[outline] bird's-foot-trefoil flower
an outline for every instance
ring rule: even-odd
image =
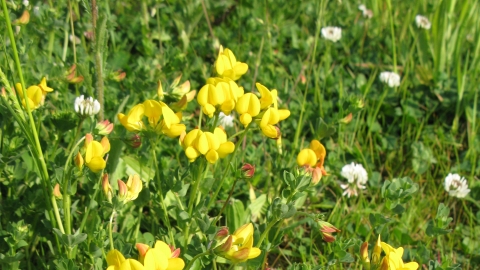
[[[253,118],[253,117],[257,116],[260,112],[260,103],[259,99],[255,94],[251,93],[246,93],[239,98],[235,108],[240,117],[239,119],[242,124],[246,127],[252,122]]]
[[[226,237],[215,249],[216,253],[221,256],[235,263],[245,262],[246,261],[257,257],[261,254],[261,250],[259,248],[253,247],[253,237],[254,229],[252,223],[249,223],[242,226],[236,230],[233,234]]]
[[[106,153],[110,151],[110,145],[109,141],[107,137],[103,137],[100,142],[94,140],[92,135],[90,133],[85,136],[85,142],[84,146],[85,154],[84,158],[85,164],[92,172],[96,173],[102,170],[106,167],[106,161],[103,159]]]
[[[323,221],[318,221],[319,227],[320,225],[320,230],[322,234],[323,240],[326,242],[333,242],[335,241],[335,237],[331,234],[333,233],[340,232],[340,230],[331,224],[327,222]]]
[[[281,135],[279,128],[275,126],[281,121],[289,117],[290,115],[290,111],[285,109],[278,109],[277,90],[274,89],[270,91],[269,89],[260,83],[256,83],[256,87],[260,93],[261,97],[259,100],[260,102],[260,107],[262,111],[259,115],[259,121],[257,122],[264,135],[270,138],[275,139],[279,138]]]
[[[107,173],[105,173],[102,177],[102,189],[104,193],[105,196],[110,203],[112,203],[113,193],[113,191],[109,181],[109,178]]]
[[[183,259],[179,258],[181,250],[178,248],[176,249],[172,246],[168,245],[162,241],[156,241],[155,246],[152,248],[146,244],[138,243],[137,242],[136,246],[139,251],[139,261],[143,264],[146,269],[153,269],[176,270],[182,270],[185,266]]]
[[[137,104],[129,111],[127,115],[120,113],[116,116],[120,122],[128,131],[135,132],[139,132],[144,128],[144,124],[142,119],[144,115],[145,109],[143,104]]]
[[[177,137],[185,131],[186,127],[184,124],[180,124],[182,117],[181,112],[175,113],[165,103],[152,100],[147,100],[143,103],[144,109],[144,113],[148,120],[150,126],[155,133],[159,134],[163,134],[171,138]]]
[[[361,246],[360,251],[360,257],[362,261],[364,268],[368,270],[418,270],[419,264],[415,262],[404,263],[402,258],[404,250],[402,246],[396,249],[384,242],[382,242],[379,235],[375,245],[370,259],[368,255],[368,242],[364,242]],[[382,259],[381,255],[382,249],[385,255]]]
[[[182,138],[181,139],[181,145],[184,150],[186,155],[190,162],[195,161],[198,157],[202,155],[206,158],[208,162],[214,164],[219,158],[223,158],[234,151],[235,145],[231,142],[227,141],[227,136],[225,131],[222,128],[218,127],[212,132],[205,132],[199,129],[195,129],[191,131]]]
[[[312,140],[308,148],[304,149],[300,151],[297,157],[297,163],[299,166],[304,168],[306,172],[311,174],[312,178],[312,184],[315,185],[320,181],[322,177],[328,175],[324,167],[324,162],[326,155],[326,150],[324,146],[317,140]]]
[[[44,97],[43,92],[39,86],[35,85],[28,87],[26,91],[26,95],[24,95],[21,84],[19,83],[18,82],[15,86],[17,93],[21,99],[23,105],[26,110],[27,107],[26,102],[28,102],[29,109],[33,111],[43,105],[44,101]]]
[[[237,61],[235,56],[231,50],[227,48],[225,50],[221,45],[219,54],[215,63],[215,69],[217,74],[221,77],[227,77],[233,80],[237,80],[248,71],[248,64]]]
[[[124,204],[134,200],[137,198],[143,187],[143,183],[141,179],[140,180],[140,176],[135,174],[135,175],[129,177],[126,183],[121,180],[118,180],[118,186],[119,190],[118,195],[119,201],[123,202]]]
[[[113,130],[114,126],[113,123],[110,123],[109,120],[103,120],[105,121],[98,122],[95,127],[95,133],[99,135],[103,135],[104,136],[110,134]]]

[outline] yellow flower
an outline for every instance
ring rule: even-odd
[[[215,63],[215,69],[218,75],[222,77],[227,77],[233,80],[237,80],[248,71],[248,66],[246,63],[238,62],[235,56],[232,51],[227,48],[223,51],[223,47],[220,47],[219,55]]]
[[[146,269],[139,261],[132,259],[125,259],[125,258],[121,252],[115,249],[108,251],[106,259],[108,267],[107,270],[142,270]]]
[[[312,183],[317,184],[321,180],[322,176],[328,175],[324,168],[324,161],[326,154],[326,150],[324,146],[317,140],[312,140],[309,147],[300,151],[297,157],[297,163],[300,167],[304,167],[307,172],[312,174]]]
[[[44,97],[45,95],[46,97],[46,94],[53,91],[53,88],[47,86],[46,82],[46,78],[44,77],[43,77],[39,85],[38,85],[41,89]]]
[[[238,113],[239,115],[240,113],[240,121],[246,128],[252,121],[253,117],[257,116],[260,112],[260,102],[257,96],[252,93],[246,93],[239,98],[235,108]]]
[[[257,258],[261,253],[261,249],[253,247],[253,237],[254,229],[252,223],[248,223],[238,228],[235,232],[224,239],[223,242],[217,249],[220,255],[230,260],[234,263],[244,262],[250,259]]]
[[[185,125],[180,123],[182,116],[181,112],[175,114],[166,104],[162,102],[158,102],[154,100],[147,100],[143,103],[144,109],[144,113],[147,117],[150,125],[157,134],[164,134],[171,138],[178,137],[186,129]]]
[[[144,265],[146,269],[165,270],[182,270],[185,266],[183,259],[179,258],[180,253],[180,249],[175,249],[162,241],[156,241],[154,248],[150,248],[148,245],[137,243],[136,246],[139,251],[139,261]]]
[[[119,113],[117,116],[121,124],[129,131],[134,132],[138,132],[142,130],[144,126],[142,119],[144,115],[145,109],[143,105],[144,104],[139,104],[135,106],[129,111],[128,115],[124,115],[123,113]]]
[[[124,202],[125,203],[135,200],[137,198],[143,187],[143,185],[142,180],[141,180],[139,175],[132,175],[134,176],[129,176],[126,185],[123,181],[119,180],[118,179],[119,195],[119,200]]]
[[[20,83],[17,83],[15,86],[17,93],[20,97],[22,101],[24,108],[28,108],[26,106],[26,100],[27,100],[29,108],[33,111],[42,105],[43,105],[44,99],[41,88],[38,86],[31,86],[27,88],[26,93],[26,99],[25,97],[23,93],[22,87]]]
[[[213,133],[209,132],[204,132],[199,129],[195,129],[191,131],[185,136],[181,142],[181,144],[190,162],[195,161],[199,156],[204,155],[208,162],[213,164],[220,158],[222,158],[229,154],[233,152],[235,147],[232,142],[227,141],[227,136],[224,130],[218,127],[216,127]]]
[[[103,137],[100,142],[93,140],[93,136],[91,134],[87,134],[85,140],[84,148],[85,150],[85,164],[91,171],[95,173],[103,170],[106,166],[106,162],[103,158],[110,149],[110,145],[109,141],[107,137]]]
[[[197,101],[202,108],[203,113],[207,115],[211,118],[216,111],[216,107],[221,105],[225,101],[225,97],[223,88],[229,85],[223,82],[221,82],[216,85],[211,84],[207,84],[201,88],[197,96]]]
[[[417,270],[419,266],[418,262],[414,262],[404,263],[402,258],[404,250],[402,246],[396,249],[389,245],[389,244],[383,242],[382,241],[381,246],[386,255],[383,260],[385,264],[388,264],[388,269],[391,270]]]
[[[290,111],[288,110],[279,110],[273,107],[270,107],[264,112],[260,122],[259,125],[261,129],[264,134],[265,135],[270,138],[277,139],[281,135],[278,128],[275,127],[276,124],[285,119],[290,115]]]
[[[271,91],[263,85],[259,83],[256,83],[256,87],[258,91],[259,91],[261,96],[260,101],[261,105],[261,109],[264,109],[274,104],[275,109],[277,106],[277,90],[274,89]]]

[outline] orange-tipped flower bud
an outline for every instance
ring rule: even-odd
[[[180,248],[176,248],[175,250],[175,247],[171,245],[169,245],[170,248],[172,253],[171,256],[171,258],[177,258],[179,257],[181,253],[181,249]]]
[[[148,250],[150,249],[150,246],[147,245],[142,243],[138,243],[137,242],[136,247],[139,252],[139,260],[142,264],[144,261],[144,259]]]
[[[219,231],[216,233],[215,238],[216,239],[220,241],[221,240],[225,239],[229,234],[229,232],[228,227],[224,227],[226,226],[222,227],[221,227]]]
[[[246,163],[241,167],[242,173],[243,171],[243,176],[246,178],[252,178],[255,172],[255,166],[248,163]]]
[[[109,120],[103,120],[105,121],[98,122],[96,125],[95,129],[96,133],[100,135],[105,135],[103,136],[110,134],[113,130],[114,126],[113,123],[110,123]]]
[[[335,241],[335,237],[331,234],[330,233],[322,232],[322,237],[324,241],[330,243]]]
[[[217,251],[221,253],[225,253],[229,251],[232,247],[233,241],[232,235],[229,235],[227,239],[223,244],[218,247],[217,246]]]
[[[354,114],[350,113],[348,115],[341,119],[340,118],[340,123],[347,124],[351,122],[353,117],[353,115]]]
[[[363,262],[365,263],[369,263],[370,261],[368,251],[368,242],[365,242],[361,245],[360,250],[360,256]]]
[[[126,72],[121,71],[123,70],[119,70],[117,71],[116,71],[111,74],[111,78],[115,81],[119,82],[125,79],[126,75]]]
[[[128,187],[126,185],[123,181],[119,179],[117,182],[118,184],[119,191],[118,195],[121,202],[122,201],[126,199],[128,191]]]
[[[111,204],[112,201],[113,193],[112,188],[109,182],[109,179],[108,174],[105,173],[102,177],[102,189],[107,199]]]
[[[28,24],[30,19],[30,15],[28,11],[29,10],[25,10],[22,15],[22,16],[17,19],[13,22],[13,24],[20,25],[24,25]]]
[[[53,191],[53,195],[58,199],[62,199],[63,196],[62,195],[60,191],[60,185],[57,183],[54,187]]]
[[[81,171],[83,169],[84,161],[84,160],[81,154],[79,153],[81,152],[78,152],[74,160],[75,165],[77,168],[77,169]]]

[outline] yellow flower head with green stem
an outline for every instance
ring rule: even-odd
[[[326,150],[324,146],[317,140],[312,140],[308,148],[301,150],[297,156],[297,162],[298,166],[303,167],[307,173],[312,174],[312,183],[317,184],[321,180],[322,176],[328,175],[324,167],[324,162],[326,155]]]
[[[219,158],[223,158],[234,151],[235,145],[231,142],[227,141],[227,136],[225,131],[222,128],[218,127],[212,132],[205,132],[197,128],[191,131],[182,138],[181,139],[181,145],[184,150],[186,155],[190,162],[194,162],[197,158],[203,155],[209,163],[214,164]]]
[[[237,80],[248,71],[248,64],[237,61],[235,56],[231,50],[227,48],[223,50],[223,47],[220,47],[219,54],[215,63],[215,69],[217,74],[221,77],[227,77],[233,80]]]

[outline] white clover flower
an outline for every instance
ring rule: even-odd
[[[369,9],[368,10],[364,4],[362,4],[358,6],[358,9],[363,12],[362,13],[364,17],[369,19],[373,17],[373,11]]]
[[[368,176],[367,172],[361,164],[357,164],[353,162],[351,164],[347,164],[342,168],[341,175],[347,179],[348,183],[346,184],[340,184],[341,188],[345,190],[343,196],[347,195],[349,197],[353,195],[356,196],[358,195],[357,189],[366,189],[366,184],[368,180]]]
[[[81,95],[75,99],[74,106],[75,112],[83,116],[91,116],[97,114],[100,110],[100,104],[97,100],[90,97],[86,98],[88,99],[84,99],[84,95]]]
[[[427,17],[421,15],[417,15],[415,18],[416,23],[417,27],[425,29],[427,29],[427,30],[431,28],[431,23]]]
[[[398,87],[400,84],[400,77],[397,73],[391,72],[381,72],[380,76],[380,80],[384,83],[385,83],[390,87]]]
[[[22,2],[25,7],[28,7],[29,5],[29,1],[27,0],[23,0]]]
[[[342,29],[339,27],[328,26],[321,29],[321,31],[322,37],[333,42],[337,42],[341,37]]]
[[[234,117],[231,115],[226,115],[222,112],[220,112],[219,117],[220,125],[226,128],[227,127],[231,127],[235,124],[233,123]]]
[[[468,189],[468,184],[465,178],[457,174],[453,174],[449,173],[444,182],[445,189],[449,194],[451,196],[459,198],[464,198],[470,191],[470,189]]]

